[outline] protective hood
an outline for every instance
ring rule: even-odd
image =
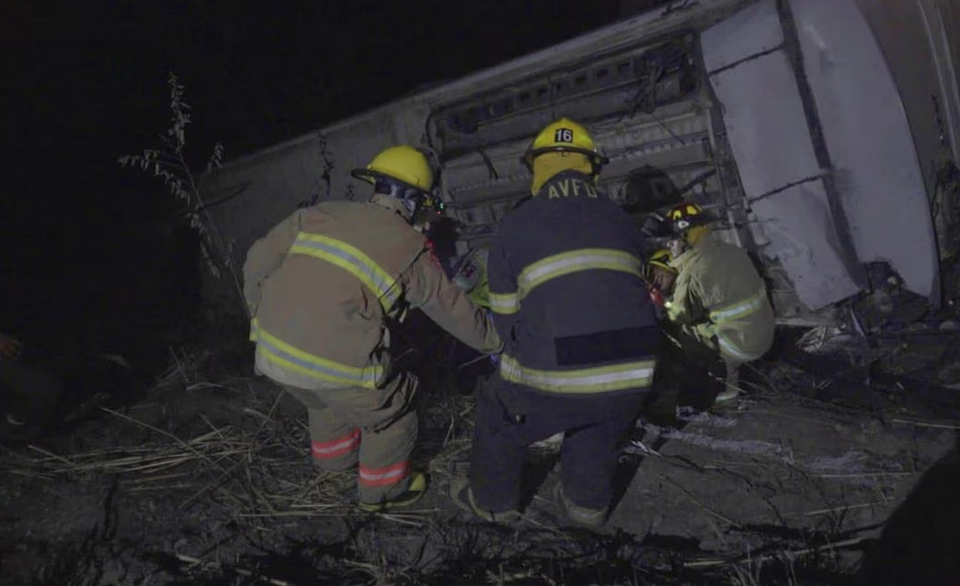
[[[535,196],[546,182],[559,173],[572,170],[591,175],[593,171],[593,167],[588,157],[582,153],[564,152],[549,152],[537,156],[533,161],[533,181],[531,187],[531,193]]]

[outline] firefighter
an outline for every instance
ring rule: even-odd
[[[412,504],[426,491],[428,477],[411,469],[409,457],[418,433],[417,414],[412,404],[418,383],[414,375],[391,368],[389,325],[402,320],[408,309],[421,308],[432,320],[466,344],[482,352],[499,351],[499,337],[485,316],[449,281],[423,235],[410,225],[433,186],[433,173],[425,154],[410,146],[394,146],[379,153],[365,169],[356,169],[351,174],[374,185],[370,202],[328,201],[296,212],[251,246],[244,267],[244,294],[252,316],[251,339],[256,342],[255,369],[280,384],[308,408],[313,462],[322,470],[343,470],[359,462],[359,508],[376,512]]]
[[[702,356],[716,364],[722,361],[724,386],[715,399],[715,404],[732,401],[739,396],[739,369],[742,364],[760,359],[772,347],[775,325],[774,314],[766,293],[765,286],[748,254],[741,248],[715,239],[710,235],[709,218],[697,204],[683,203],[674,207],[668,215],[675,237],[668,242],[672,257],[670,264],[678,273],[666,314],[672,326],[667,330],[688,357]]]
[[[618,458],[618,442],[633,425],[652,380],[659,333],[654,307],[646,293],[640,257],[644,240],[637,226],[598,186],[598,173],[606,161],[583,126],[563,117],[542,129],[523,158],[533,172],[532,198],[501,221],[489,253],[488,273],[493,321],[505,345],[498,374],[477,391],[476,423],[468,478],[456,478],[451,484],[451,495],[458,506],[487,521],[508,522],[520,519],[521,474],[527,446],[561,432],[565,434],[561,456],[562,476],[557,495],[570,521],[595,528],[605,521],[612,497],[612,481]]]

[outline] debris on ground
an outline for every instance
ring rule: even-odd
[[[631,584],[847,584],[860,566],[883,567],[871,554],[889,543],[884,524],[926,479],[938,478],[940,495],[958,493],[957,444],[960,410],[921,408],[906,398],[909,386],[863,381],[864,370],[809,372],[781,360],[767,360],[746,378],[747,392],[737,408],[712,412],[679,411],[676,426],[663,427],[641,420],[623,451],[616,508],[608,525],[596,533],[569,524],[553,497],[562,438],[552,438],[531,449],[528,484],[535,489],[523,521],[504,528],[466,519],[447,497],[446,486],[466,466],[472,433],[473,401],[462,372],[424,374],[421,441],[414,459],[431,473],[432,487],[413,510],[387,514],[364,514],[356,508],[355,472],[317,473],[310,463],[306,413],[299,404],[265,379],[246,375],[243,365],[212,380],[202,380],[195,358],[182,357],[140,401],[122,409],[107,409],[68,433],[1,451],[0,580],[5,584],[149,585],[176,584]],[[949,519],[954,504],[941,502],[935,518]],[[440,346],[427,349],[451,357],[456,351]]]

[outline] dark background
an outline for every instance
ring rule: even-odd
[[[182,335],[198,299],[196,249],[190,230],[178,225],[172,199],[158,180],[137,169],[120,168],[116,157],[160,146],[157,136],[169,127],[168,71],[176,73],[185,88],[184,101],[192,107],[193,123],[187,129],[188,155],[195,170],[202,170],[215,141],[225,144],[227,159],[263,148],[415,91],[542,48],[615,21],[639,3],[615,0],[451,1],[296,0],[251,2],[54,0],[6,0],[1,10],[3,83],[2,136],[5,143],[0,191],[0,329],[20,336],[30,344],[117,348],[163,362],[169,345]]]

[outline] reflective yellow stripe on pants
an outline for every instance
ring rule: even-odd
[[[257,348],[268,361],[283,369],[318,380],[350,386],[359,386],[365,388],[375,388],[383,375],[383,368],[379,366],[364,368],[349,366],[305,352],[275,337],[259,327],[258,321],[254,318],[251,329],[251,339],[257,343]]]
[[[623,251],[612,249],[598,249],[580,249],[546,257],[524,268],[517,277],[517,291],[502,293],[490,292],[490,309],[496,313],[503,314],[512,314],[519,311],[521,300],[535,288],[552,279],[577,272],[591,270],[610,270],[626,272],[642,278],[640,259]]]
[[[524,367],[513,357],[505,354],[502,356],[500,373],[504,380],[546,391],[560,393],[573,393],[577,394],[594,393],[649,387],[652,383],[655,364],[654,360],[638,361],[614,365],[567,371],[553,371],[537,370]]]

